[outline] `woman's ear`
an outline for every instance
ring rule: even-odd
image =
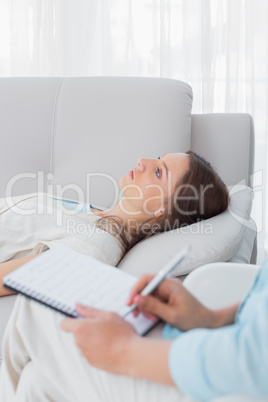
[[[164,214],[164,209],[165,208],[161,207],[156,211],[154,213],[155,217],[158,217]]]

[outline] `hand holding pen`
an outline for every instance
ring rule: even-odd
[[[160,272],[156,275],[144,275],[135,285],[130,294],[129,299],[127,303],[130,307],[124,315],[124,317],[133,311],[133,313],[136,317],[138,314],[137,306],[139,310],[139,308],[141,303],[144,302],[144,298],[142,296],[148,296],[154,292],[154,294],[157,294],[157,290],[165,279],[169,277],[188,254],[191,248],[192,247],[188,246],[180,252],[173,257]],[[151,315],[144,313],[147,317],[152,319]],[[151,299],[147,298],[147,302]],[[135,303],[139,300],[139,303]],[[160,287],[164,288],[165,286]]]
[[[151,295],[143,296],[140,293],[155,276],[153,275],[143,275],[135,285],[132,290],[128,301],[128,305],[135,303],[136,309],[134,309],[133,313],[136,317],[141,312],[148,318],[156,322],[160,318],[165,322],[183,331],[186,331],[195,328],[214,328],[219,320],[217,318],[217,311],[208,309],[203,305],[185,288],[180,280],[176,278],[167,278],[161,282]]]

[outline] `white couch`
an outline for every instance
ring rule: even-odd
[[[65,186],[64,198],[76,199],[82,191],[86,201],[101,207],[107,207],[118,199],[117,185],[119,178],[135,166],[139,157],[155,158],[168,152],[183,152],[190,149],[199,153],[211,162],[229,187],[239,183],[250,187],[254,163],[254,133],[252,117],[247,114],[214,114],[192,115],[192,90],[188,85],[176,80],[147,78],[87,77],[83,78],[0,78],[0,125],[1,129],[0,178],[0,197],[6,197],[6,191],[12,189],[12,196],[40,191],[56,193],[56,186]],[[234,196],[236,208],[234,212],[227,211],[220,216],[212,219],[213,235],[207,236],[202,232],[202,224],[194,226],[197,232],[179,231],[160,234],[135,246],[120,262],[119,268],[138,276],[144,272],[157,272],[177,249],[191,242],[193,247],[193,255],[176,275],[187,274],[199,266],[211,262],[224,261],[246,263],[256,263],[256,227],[250,216],[250,191],[246,192],[246,205],[240,191]],[[15,295],[0,299],[0,340],[14,301]],[[67,188],[71,182],[73,188]]]
[[[250,186],[254,163],[254,131],[252,117],[247,114],[219,114],[191,115],[193,93],[189,85],[176,80],[147,78],[93,77],[79,78],[0,78],[0,133],[2,142],[0,158],[0,198],[35,192],[51,192],[59,196],[58,189],[62,188],[64,198],[76,199],[82,195],[86,201],[101,207],[107,207],[118,200],[118,183],[120,178],[136,165],[139,157],[155,158],[168,152],[183,152],[190,149],[199,153],[210,161],[228,186],[239,184]],[[244,198],[239,191],[234,191],[238,206],[231,214],[234,221],[238,222],[241,216],[247,220],[242,233],[237,225],[236,238],[226,240],[231,243],[222,252],[222,256],[218,258],[219,246],[206,250],[212,238],[201,234],[202,225],[197,225],[198,232],[192,242],[195,252],[206,249],[196,260],[188,260],[188,266],[178,274],[189,272],[201,264],[216,261],[256,262],[255,227],[250,217],[250,199],[252,194],[248,191],[246,204],[242,206]],[[151,243],[154,251],[158,245],[157,235],[153,240],[147,242],[145,249],[141,243],[130,251],[119,267],[135,271],[137,264],[143,269],[148,263],[160,264],[164,261],[147,254]],[[215,239],[217,229],[226,229],[226,236],[231,236],[228,213],[212,221]],[[172,247],[177,247],[178,238],[169,235],[160,237],[159,244],[175,241]],[[180,232],[180,242],[184,242],[183,237],[189,238],[188,230]],[[243,243],[248,245],[241,253]],[[216,224],[222,219],[221,225]]]

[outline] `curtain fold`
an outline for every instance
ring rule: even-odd
[[[184,81],[192,85],[194,96],[193,113],[238,112],[248,112],[253,116],[255,125],[256,145],[255,172],[258,177],[262,174],[261,185],[258,181],[258,188],[263,199],[265,193],[267,156],[268,87],[268,4],[266,0],[99,0],[0,0],[0,76],[90,76],[95,75],[167,77]],[[256,206],[253,215],[258,224],[262,245],[268,228],[265,224],[265,213],[263,204],[263,214],[257,213]]]

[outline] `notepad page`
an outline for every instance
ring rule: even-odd
[[[37,299],[74,316],[78,316],[75,310],[75,303],[78,302],[85,305],[108,311],[113,311],[123,316],[128,307],[126,304],[131,290],[138,278],[125,273],[114,267],[93,258],[77,252],[70,248],[65,246],[59,246],[52,250],[49,250],[32,260],[28,262],[16,270],[4,277],[4,283],[8,285],[16,288],[23,293]],[[134,319],[133,314],[126,319],[136,328],[138,333],[143,333],[151,322],[140,314],[138,319]]]

